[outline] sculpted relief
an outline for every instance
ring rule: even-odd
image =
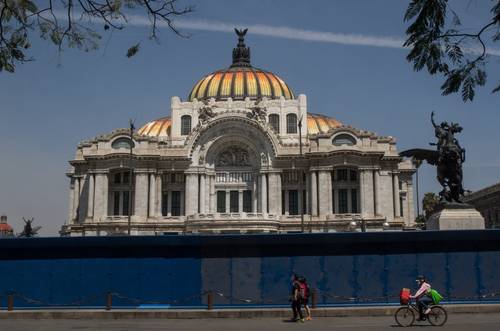
[[[248,152],[244,149],[240,147],[236,146],[231,146],[220,153],[216,161],[216,166],[248,166],[250,165]]]

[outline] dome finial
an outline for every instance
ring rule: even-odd
[[[239,30],[235,28],[235,32],[238,37],[238,42],[237,46],[233,50],[233,62],[231,67],[250,67],[250,48],[246,47],[245,43],[244,38],[248,30],[249,29],[241,29]]]

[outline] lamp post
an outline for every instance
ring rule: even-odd
[[[303,186],[304,172],[302,167],[300,167],[300,174],[299,187],[301,200],[299,205],[301,206],[300,210],[301,220],[301,231],[303,234],[305,229],[304,220],[304,207],[303,200],[304,202],[303,193]],[[302,115],[299,119],[298,123],[299,137],[299,146],[300,160],[302,160],[303,153],[302,146],[302,136],[301,132],[302,124]]]
[[[129,237],[131,234],[131,220],[132,208],[132,204],[133,198],[132,200],[133,178],[133,169],[132,165],[133,151],[133,147],[134,143],[133,140],[133,136],[135,128],[134,123],[131,118],[129,121],[129,133],[130,137],[129,148],[129,192],[128,215],[127,232]]]
[[[422,160],[417,159],[413,158],[412,161],[416,168],[416,186],[417,204],[417,217],[420,216],[420,209],[419,192],[419,179],[418,172],[419,168],[422,163]]]

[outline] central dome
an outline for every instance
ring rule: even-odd
[[[229,98],[236,100],[242,100],[246,98],[255,99],[266,97],[272,99],[276,99],[283,97],[286,99],[294,99],[293,92],[281,78],[270,72],[252,67],[250,63],[250,49],[244,44],[244,37],[247,30],[235,30],[239,38],[238,46],[233,49],[233,64],[228,68],[217,71],[205,76],[196,83],[188,97],[188,101],[199,100],[207,100],[211,98],[218,100],[225,100]]]

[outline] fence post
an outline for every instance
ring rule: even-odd
[[[11,295],[10,293],[7,297],[7,307],[8,311],[12,311],[13,309],[13,303],[14,301],[12,293]]]
[[[111,292],[108,292],[106,298],[106,310],[111,310],[112,306],[112,296]]]
[[[311,300],[312,298],[312,307],[314,310],[317,306],[317,291],[315,287],[312,291]]]
[[[207,296],[207,310],[212,310],[213,308],[213,295],[212,291],[208,291]]]

